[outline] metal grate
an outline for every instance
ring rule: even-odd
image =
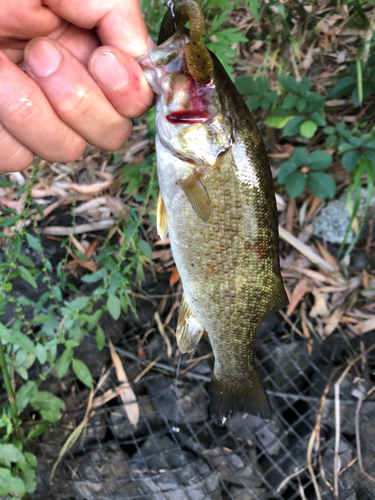
[[[32,449],[39,457],[38,488],[32,499],[109,499],[180,500],[223,499],[250,500],[316,498],[311,476],[307,468],[307,448],[316,420],[323,391],[333,370],[341,365],[331,383],[321,417],[319,450],[312,449],[312,467],[323,499],[334,499],[334,460],[336,432],[334,383],[347,365],[360,351],[358,339],[348,339],[336,332],[322,343],[316,339],[302,339],[284,326],[275,314],[260,328],[256,359],[274,408],[273,418],[268,422],[252,416],[236,414],[222,429],[211,422],[208,415],[208,384],[213,359],[206,356],[210,351],[208,339],[202,341],[193,358],[204,358],[187,372],[187,356],[182,356],[179,379],[175,381],[176,357],[168,358],[159,333],[155,331],[148,335],[143,348],[151,360],[161,355],[160,361],[134,387],[140,410],[140,419],[136,429],[129,423],[119,397],[96,410],[89,423],[83,443],[77,442],[60,464],[52,481],[48,479],[51,467],[64,441],[74,427],[82,420],[89,392],[68,375],[55,392],[67,402],[68,411],[57,428],[43,437]],[[339,500],[362,500],[375,498],[375,481],[361,473],[357,460],[355,424],[359,378],[364,377],[363,385],[367,391],[373,386],[369,365],[375,363],[375,354],[371,351],[365,360],[353,365],[340,387],[340,423],[339,444],[340,473],[338,477]],[[122,324],[106,325],[130,379],[134,379],[144,367],[138,360],[139,339],[153,326],[153,305],[140,299],[140,318],[129,317]],[[359,420],[362,464],[367,474],[375,476],[375,392],[362,402]],[[95,373],[95,365],[111,364],[108,352],[104,352],[94,360],[89,354],[95,350],[94,339],[88,337],[80,355]],[[365,349],[375,343],[374,331],[362,336]],[[114,376],[107,379],[104,391],[116,385]],[[159,284],[157,289],[151,289],[156,297],[163,294]]]

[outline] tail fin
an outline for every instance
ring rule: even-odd
[[[211,381],[211,390],[210,413],[211,417],[217,425],[222,426],[228,418],[232,417],[237,412],[247,413],[253,415],[258,415],[262,418],[267,419],[271,417],[272,411],[269,400],[258,372],[254,370],[250,375],[245,378],[238,379],[232,378],[216,378],[214,374]]]

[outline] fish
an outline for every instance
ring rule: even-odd
[[[163,18],[159,35],[159,44],[137,59],[156,95],[156,149],[158,178],[160,191],[157,206],[157,231],[163,241],[168,234],[172,252],[182,283],[183,293],[176,333],[178,347],[182,353],[190,352],[196,347],[203,333],[207,332],[214,355],[214,366],[210,390],[210,416],[216,424],[222,425],[238,411],[269,419],[273,411],[254,361],[254,345],[256,330],[267,314],[285,307],[288,301],[280,271],[278,243],[278,222],[272,175],[263,141],[254,119],[238,91],[216,56],[205,47],[201,40],[204,27],[204,18],[201,10],[194,0],[178,0]],[[190,19],[190,32],[184,25]]]

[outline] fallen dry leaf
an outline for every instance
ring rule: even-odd
[[[314,296],[315,302],[313,306],[310,311],[309,316],[313,318],[319,316],[323,318],[324,317],[328,314],[328,308],[324,297],[320,290],[319,290],[315,288],[312,292],[313,296]]]
[[[139,418],[139,407],[136,398],[135,394],[128,380],[125,370],[121,361],[113,346],[112,342],[109,339],[109,344],[111,357],[115,368],[117,380],[122,383],[120,392],[116,391],[121,398],[124,405],[124,409],[130,421],[135,428],[138,424]]]
[[[89,194],[91,195],[98,194],[109,187],[112,183],[113,181],[112,179],[103,182],[95,183],[87,185],[82,184],[70,183],[64,183],[64,188],[65,186],[68,190],[72,190],[78,193],[83,194]]]
[[[346,309],[340,306],[334,312],[325,322],[325,326],[323,330],[323,335],[322,333],[323,340],[326,338],[335,330],[339,323],[344,313],[345,310]]]
[[[291,315],[305,294],[308,288],[308,281],[305,279],[303,279],[298,282],[293,291],[290,298],[290,303],[287,310],[286,315],[289,316]]]
[[[372,330],[375,330],[375,317],[373,317],[369,319],[360,323],[360,324],[354,327],[354,331],[359,335],[363,334]]]
[[[171,274],[169,281],[170,286],[172,286],[176,284],[180,279],[180,276],[176,266],[174,266],[174,267]]]

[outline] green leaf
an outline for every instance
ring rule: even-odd
[[[28,243],[30,247],[39,252],[43,252],[43,249],[39,240],[29,233],[26,233],[26,238]]]
[[[344,77],[339,80],[329,93],[327,97],[329,99],[346,96],[347,95],[354,90],[355,87],[357,82],[355,77]]]
[[[138,247],[143,254],[151,260],[152,260],[152,250],[149,244],[144,240],[140,239],[138,242]]]
[[[0,486],[5,492],[14,496],[20,498],[25,494],[26,490],[25,485],[21,478],[12,476],[10,469],[0,468]]]
[[[81,281],[88,283],[92,283],[97,282],[101,280],[106,278],[107,274],[107,270],[106,269],[102,269],[102,270],[97,271],[90,274],[87,274],[81,278]]]
[[[240,76],[235,80],[235,84],[237,88],[238,91],[243,95],[249,95],[252,93],[253,83],[253,78],[250,76]]]
[[[311,116],[311,120],[312,120],[319,126],[325,126],[325,119],[322,114],[321,114],[317,112],[313,112]],[[333,127],[327,127],[325,130],[325,131],[328,135],[327,129],[332,128],[334,131]]]
[[[25,268],[23,266],[19,266],[18,269],[20,276],[24,279],[33,287],[37,289],[37,284],[34,278],[30,272]]]
[[[294,77],[285,75],[279,75],[278,80],[280,85],[288,92],[293,94],[297,94],[299,89],[298,88],[298,83],[295,79]]]
[[[34,493],[36,489],[37,484],[36,477],[36,471],[33,469],[28,469],[24,470],[21,470],[20,475],[20,476],[23,481],[25,485],[26,491],[28,493]]]
[[[62,378],[66,373],[70,365],[73,358],[73,350],[69,348],[66,348],[60,358],[57,364],[57,373],[59,378]]]
[[[1,225],[3,227],[8,227],[12,226],[17,222],[20,220],[21,216],[19,215],[13,215],[6,219]]]
[[[46,391],[39,391],[35,393],[30,401],[31,406],[36,410],[40,412],[43,418],[53,423],[57,423],[60,415],[60,412],[65,406],[64,402],[59,398],[51,393]]]
[[[277,108],[272,112],[271,112],[269,116],[265,119],[264,123],[272,127],[278,128],[282,128],[287,124],[289,120],[293,118],[293,114],[291,111],[280,109],[282,108]]]
[[[116,320],[120,317],[121,311],[121,306],[119,298],[117,296],[110,294],[108,294],[107,305],[109,311],[113,318]]]
[[[18,391],[16,395],[16,402],[18,414],[19,413],[26,407],[33,396],[37,391],[38,390],[37,385],[34,381],[29,381],[24,384],[21,387]]]
[[[281,109],[291,109],[295,107],[297,102],[299,99],[300,98],[296,95],[290,95],[285,98],[281,107],[283,108]]]
[[[1,322],[0,324],[0,338],[3,339],[10,344],[12,344],[13,343],[13,339],[11,330],[7,329]]]
[[[76,359],[73,358],[72,363],[72,368],[74,373],[80,381],[86,385],[87,387],[91,387],[92,385],[92,377],[90,371],[85,363],[80,360]]]
[[[353,151],[349,151],[342,156],[341,162],[344,168],[349,172],[351,172],[354,168],[358,162],[361,156],[361,155],[359,151],[351,150]]]
[[[26,351],[31,354],[35,355],[35,346],[33,342],[28,338],[28,336],[19,331],[18,331],[16,327],[15,326],[12,330],[11,335],[11,344],[19,345],[21,347]],[[0,337],[3,337],[4,331],[1,324],[0,326]]]
[[[279,184],[284,184],[285,182],[286,177],[288,177],[291,173],[295,171],[297,167],[294,163],[290,162],[285,162],[280,165],[280,169],[277,180]]]
[[[303,166],[307,164],[309,156],[308,152],[305,147],[296,147],[294,150],[292,155],[290,159],[297,167]]]
[[[314,151],[309,157],[307,165],[313,170],[323,170],[327,168],[331,165],[332,161],[332,159],[331,155],[324,151]]]
[[[312,138],[314,135],[317,129],[317,127],[316,123],[311,120],[305,120],[301,125],[300,131],[301,135],[307,138]]]
[[[304,96],[311,88],[312,84],[309,78],[304,77],[301,81],[297,83],[298,87],[298,92],[301,93],[299,94]]]
[[[50,424],[46,422],[42,422],[34,426],[29,432],[27,436],[27,440],[30,440],[35,438],[41,435],[42,434],[49,428]]]
[[[3,177],[0,177],[0,187],[2,188],[11,187],[15,184],[9,180]]]
[[[56,316],[55,316],[51,314],[41,314],[34,317],[33,322],[36,325],[48,323],[56,320]]]
[[[59,286],[55,285],[52,288],[52,292],[56,299],[57,300],[60,302],[61,302],[63,298],[61,288]]]
[[[293,136],[299,133],[301,123],[305,120],[305,118],[301,116],[296,116],[292,118],[291,118],[285,126],[283,130],[283,135],[288,136]]]
[[[334,181],[332,177],[326,173],[318,172],[309,172],[307,182],[309,188],[314,195],[319,198],[323,199],[327,198],[332,199],[335,193],[336,186]]]
[[[285,183],[286,189],[289,195],[293,198],[294,198],[300,195],[303,191],[306,183],[306,179],[305,175],[301,172],[300,171],[296,171],[291,174],[286,178]]]
[[[45,348],[42,344],[38,343],[36,347],[35,353],[39,363],[43,365],[46,362],[47,358],[47,353]]]
[[[302,98],[298,100],[296,105],[297,109],[299,112],[303,112],[305,109],[307,105],[307,101],[304,99]]]
[[[339,145],[338,152],[339,154],[343,154],[347,152],[347,151],[351,151],[356,149],[356,147],[349,143],[343,142]]]
[[[11,462],[15,462],[16,463],[25,461],[25,458],[22,452],[18,450],[18,448],[12,444],[0,444],[0,459],[7,460]]]
[[[67,304],[69,307],[78,311],[80,311],[85,308],[88,304],[90,299],[86,296],[80,296]]]
[[[335,133],[336,132],[335,128],[331,126],[328,126],[324,128],[324,132],[328,135],[331,135]],[[312,118],[314,114],[315,116],[315,113],[313,113]]]
[[[96,343],[99,351],[103,351],[102,350],[105,344],[105,335],[103,329],[99,326],[98,325],[96,332]]]
[[[38,461],[37,458],[33,453],[25,451],[24,454],[24,456],[28,465],[29,465],[29,468],[36,469],[38,465]]]
[[[35,264],[34,263],[31,259],[26,256],[22,254],[18,254],[17,257],[18,260],[23,264],[29,267],[34,268],[35,268]]]

